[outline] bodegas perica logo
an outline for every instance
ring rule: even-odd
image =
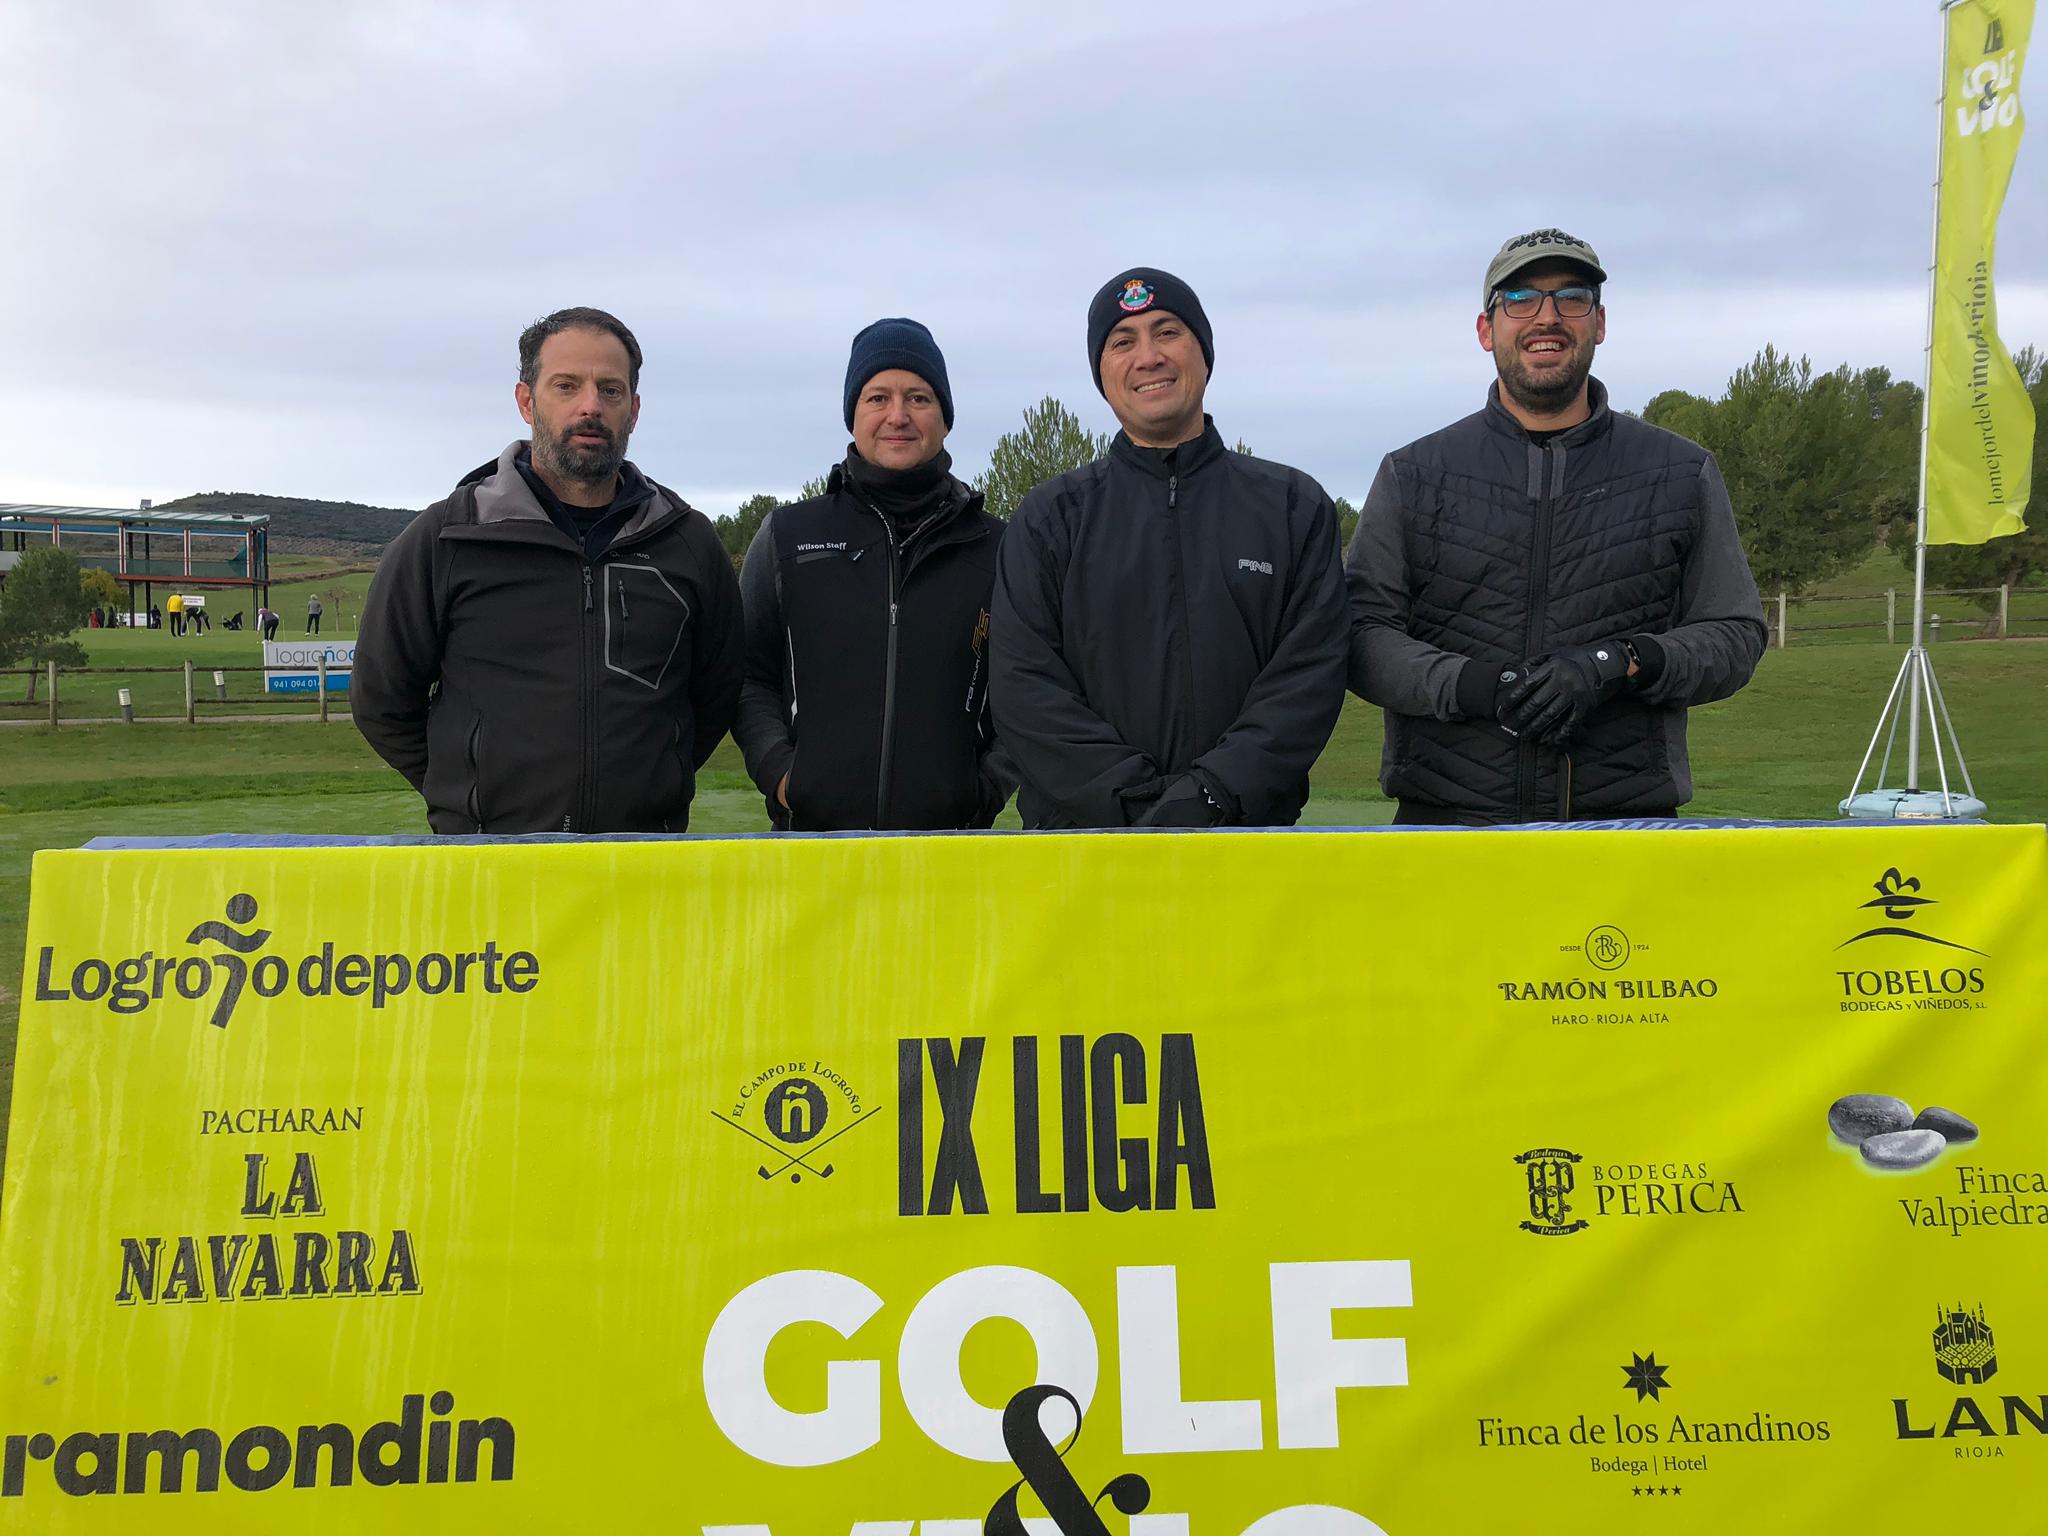
[[[778,1062],[765,1067],[739,1086],[726,1110],[713,1112],[715,1117],[754,1144],[749,1153],[759,1180],[801,1184],[807,1173],[822,1183],[835,1175],[838,1165],[826,1156],[827,1150],[879,1111],[881,1104],[867,1101],[845,1074],[816,1058]]]
[[[1522,1176],[1521,1193],[1527,1209],[1519,1228],[1536,1236],[1565,1237],[1587,1230],[1594,1222],[1614,1218],[1679,1218],[1744,1214],[1744,1206],[1735,1182],[1716,1176],[1707,1161],[1652,1159],[1617,1161],[1588,1158],[1575,1151],[1555,1146],[1527,1150],[1512,1157]]]
[[[493,937],[474,950],[350,952],[332,940],[290,948],[271,945],[278,932],[258,924],[262,906],[254,895],[243,891],[228,898],[223,917],[201,920],[177,943],[129,954],[72,956],[53,945],[42,945],[35,958],[35,1003],[98,1005],[117,1015],[134,1016],[180,1000],[212,1004],[205,1018],[225,1030],[248,993],[264,1000],[286,995],[310,999],[367,997],[370,1008],[381,1010],[403,994],[530,993],[540,984],[541,964],[532,951],[503,949]]]

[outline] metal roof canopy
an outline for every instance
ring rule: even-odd
[[[0,531],[45,532],[54,526],[79,534],[110,533],[122,528],[148,533],[216,532],[226,534],[266,527],[271,518],[266,514],[251,515],[205,512],[175,512],[160,508],[140,509],[115,509],[23,504],[0,504]]]

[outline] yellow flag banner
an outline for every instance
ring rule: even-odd
[[[2018,93],[2033,13],[2033,0],[1965,0],[1949,9],[1942,131],[1926,475],[1927,543],[1977,544],[2022,530],[2029,496],[2035,419],[2031,400],[1997,331],[1993,270],[1996,229],[2024,125]]]
[[[1469,833],[1138,834],[63,851],[36,857],[0,1253],[0,1529],[9,1532],[683,1532],[693,1536],[1470,1536],[1470,1532],[1810,1531],[2027,1526],[2048,1501],[2048,1074],[2048,838],[2038,826]]]

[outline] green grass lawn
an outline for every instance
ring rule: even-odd
[[[244,833],[408,834],[426,830],[421,802],[370,751],[344,715],[332,721],[234,721],[0,729],[0,1083],[11,1083],[32,854],[39,848],[75,847],[96,836]],[[1753,683],[1734,698],[1693,712],[1691,742],[1696,814],[1771,819],[1833,818],[1850,784],[1903,654],[1893,646],[1795,646],[1768,652]],[[1936,670],[1969,757],[1976,788],[1998,822],[2048,822],[2048,642],[1943,644],[1934,654]],[[1376,785],[1382,735],[1379,711],[1352,698],[1315,772],[1304,824],[1325,826],[1385,823],[1393,810]],[[734,747],[727,741],[701,774],[692,831],[765,831],[766,820]],[[87,633],[96,653],[112,641],[150,645],[168,637]],[[999,825],[1017,825],[1013,808]]]
[[[110,718],[119,715],[117,689],[129,687],[137,716],[183,720],[183,662],[194,662],[197,706],[202,716],[317,712],[317,700],[305,695],[265,695],[260,672],[226,673],[228,703],[215,701],[214,668],[261,665],[260,636],[254,624],[255,598],[246,592],[213,592],[208,603],[214,624],[205,634],[172,635],[170,628],[82,630],[75,637],[87,648],[88,671],[59,674],[60,719]],[[296,556],[274,562],[270,604],[282,615],[279,640],[303,638],[307,596],[318,590],[324,597],[321,638],[353,640],[374,565],[326,557]],[[47,719],[46,685],[38,678],[34,702],[27,701],[28,681],[24,675],[0,675],[0,719]],[[229,613],[243,611],[245,629],[233,633],[222,627]],[[159,607],[173,587],[163,584],[155,593]],[[340,591],[338,603],[324,594]]]

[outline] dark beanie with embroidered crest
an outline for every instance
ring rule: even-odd
[[[859,332],[852,343],[844,387],[844,418],[849,431],[852,427],[855,405],[862,389],[876,374],[893,369],[903,369],[919,376],[931,387],[940,404],[945,425],[950,429],[954,423],[954,405],[943,356],[929,329],[913,319],[897,317],[878,320]]]
[[[1095,296],[1088,310],[1088,345],[1090,370],[1098,391],[1102,392],[1100,363],[1102,352],[1111,331],[1124,318],[1157,310],[1171,312],[1190,328],[1200,347],[1206,367],[1213,373],[1214,357],[1212,329],[1199,300],[1188,284],[1162,269],[1139,266],[1113,277]]]

